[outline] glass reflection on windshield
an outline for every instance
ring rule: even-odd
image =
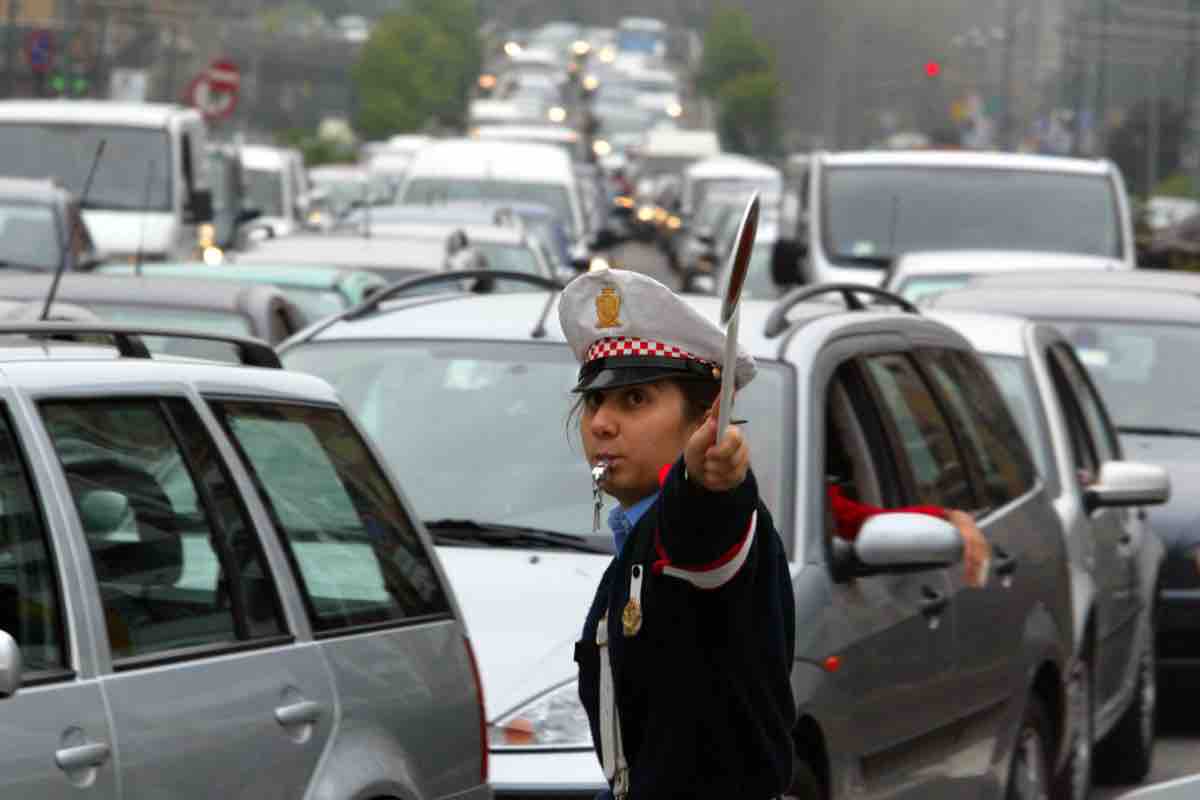
[[[17,205],[0,205],[0,267],[32,267],[50,270],[56,268],[59,262],[60,240],[55,215],[50,207],[25,204]]]
[[[1121,228],[1114,190],[1106,176],[1031,171],[900,167],[830,167],[826,180],[827,204],[822,234],[825,248],[832,259],[860,263],[869,260],[882,267],[897,255],[918,251],[955,250],[1030,250],[1071,253],[1117,258],[1121,256]]]
[[[564,345],[396,342],[315,343],[289,351],[284,357],[287,368],[313,373],[331,382],[378,445],[422,519],[463,519],[523,526],[582,536],[591,536],[592,509],[588,472],[577,430],[569,429],[567,421],[578,367]],[[758,377],[739,397],[737,415],[751,420],[744,429],[752,447],[760,491],[769,508],[782,518],[784,445],[789,438],[785,396],[786,370],[760,361]]]

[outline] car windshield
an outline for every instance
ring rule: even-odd
[[[654,32],[641,30],[622,30],[618,32],[617,47],[621,52],[631,53],[654,54],[661,40],[660,34]]]
[[[172,208],[171,197],[172,161],[169,140],[165,131],[147,128],[113,126],[48,124],[7,122],[0,125],[0,175],[41,179],[51,177],[78,196],[82,191],[101,140],[106,144],[84,203],[86,208],[127,211],[168,211]]]
[[[0,267],[25,267],[52,270],[58,266],[61,243],[55,216],[50,207],[25,203],[11,204],[0,204]]]
[[[1108,177],[1039,171],[898,167],[831,167],[824,177],[823,245],[831,260],[862,264],[867,259],[881,267],[905,252],[934,250],[1036,250],[1121,258],[1122,230],[1115,191]]]
[[[1200,404],[1191,399],[1200,398],[1200,372],[1194,367],[1196,354],[1200,352],[1200,330],[1194,326],[1135,322],[1051,320],[1073,344],[1079,357],[1103,397],[1113,424],[1122,429],[1141,428],[1186,430],[1200,432]]]
[[[567,423],[578,366],[564,344],[396,341],[310,343],[287,351],[282,358],[289,369],[316,374],[331,382],[375,441],[423,519],[467,519],[530,527],[610,541],[607,529],[593,535],[590,480],[577,430]],[[751,445],[761,496],[770,509],[785,520],[787,447],[793,416],[787,399],[791,373],[784,367],[760,361],[758,377],[738,396],[737,416],[750,420],[744,429]],[[430,409],[436,409],[436,423],[431,424]]]
[[[895,287],[895,291],[909,301],[915,303],[926,297],[965,286],[970,281],[970,276],[963,274],[957,275],[941,275],[915,276],[904,279]]]
[[[283,173],[275,170],[245,169],[244,174],[248,206],[256,209],[265,217],[285,217],[289,215],[284,211],[283,189]]]
[[[995,380],[1033,455],[1039,474],[1047,474],[1047,455],[1040,443],[1045,441],[1041,422],[1042,416],[1038,396],[1033,377],[1024,359],[1007,356],[985,355],[983,359],[988,369]]]
[[[434,205],[452,202],[499,203],[527,203],[548,206],[574,232],[574,218],[567,188],[562,184],[516,181],[437,178],[414,178],[407,184],[400,203],[411,205]]]
[[[489,268],[499,270],[509,270],[531,275],[542,275],[538,262],[533,251],[524,246],[484,242],[475,242],[473,246],[485,257]]]

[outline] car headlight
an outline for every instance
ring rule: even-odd
[[[650,206],[643,206],[638,209],[637,216],[640,221],[647,223],[652,222],[655,217],[655,208]]]
[[[565,121],[567,117],[567,113],[566,109],[560,106],[554,106],[548,110],[547,114],[550,121],[557,123],[561,123]]]
[[[677,102],[672,102],[667,105],[666,111],[668,115],[673,118],[678,118],[682,116],[683,112],[682,106]]]
[[[607,141],[602,139],[598,139],[593,142],[592,148],[594,153],[597,157],[606,157],[612,153],[612,145]]]
[[[488,730],[490,748],[494,750],[535,748],[560,750],[571,749],[592,749],[592,738],[587,716],[578,696],[578,683],[573,680],[536,698],[521,708],[490,726]]]

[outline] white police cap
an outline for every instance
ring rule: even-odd
[[[559,300],[560,325],[581,367],[576,392],[613,388],[671,378],[719,381],[725,343],[725,332],[656,280],[637,272],[602,267],[585,273],[570,282]],[[754,359],[739,346],[734,385],[741,389],[755,377]]]

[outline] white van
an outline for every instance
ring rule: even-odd
[[[559,215],[573,240],[581,244],[591,232],[586,221],[581,193],[571,160],[557,145],[450,139],[434,143],[418,152],[412,162],[398,197],[399,204],[437,205],[452,202],[504,202],[533,203],[549,207]]]
[[[783,189],[783,173],[778,169],[764,162],[739,155],[728,154],[702,160],[693,164],[684,171],[681,195],[681,211],[685,219],[701,207],[710,189],[727,186],[755,190],[772,195],[780,195]]]
[[[100,141],[106,144],[87,195],[81,198],[84,219],[99,251],[110,257],[135,258],[140,250],[145,260],[190,259],[198,243],[197,226],[212,220],[212,202],[206,153],[206,128],[200,113],[177,105],[70,100],[0,100],[0,176],[54,179],[78,196],[82,192]]]
[[[302,157],[299,152],[293,149],[256,145],[242,147],[241,155],[248,205],[261,213],[253,225],[266,229],[270,235],[275,237],[287,235],[302,227],[306,216],[309,191]]]
[[[1086,256],[1119,261],[1131,269],[1137,266],[1130,204],[1120,172],[1111,161],[999,153],[952,151],[880,151],[852,153],[813,153],[801,195],[803,205],[794,240],[781,240],[772,268],[776,283],[854,282],[878,285],[899,256],[916,251],[980,250],[1035,251]]]

